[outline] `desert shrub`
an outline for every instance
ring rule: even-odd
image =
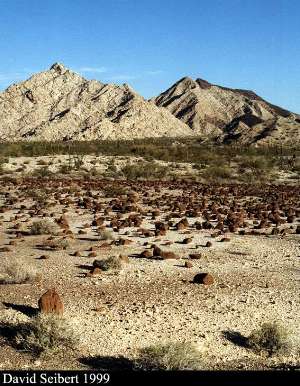
[[[64,174],[69,174],[71,172],[72,168],[71,169],[70,165],[66,164],[62,164],[62,166],[61,164],[58,170],[59,173]]]
[[[28,232],[32,235],[54,234],[57,232],[57,228],[54,223],[51,222],[47,220],[41,220],[34,222],[31,226]]]
[[[261,147],[234,145],[235,144],[219,145],[215,143],[211,144],[207,142],[203,142],[201,138],[197,137],[176,138],[165,137],[161,138],[149,138],[130,140],[110,140],[51,142],[28,142],[0,143],[0,155],[3,157],[14,157],[25,156],[29,157],[38,156],[49,156],[65,154],[79,156],[90,154],[96,155],[121,156],[135,155],[150,159],[157,159],[174,162],[185,162],[202,163],[212,165],[217,165],[222,164],[222,160],[231,159],[237,156],[244,158],[259,157],[276,162],[291,156],[291,154],[299,155],[300,147],[290,145],[280,146],[261,146]]]
[[[44,177],[51,176],[53,173],[49,170],[48,166],[44,167],[43,167],[35,169],[32,173],[33,176],[38,177]]]
[[[115,238],[113,232],[109,230],[103,230],[99,231],[99,234],[100,240],[114,240]]]
[[[39,159],[37,162],[38,165],[47,165],[50,163],[48,161],[43,159]]]
[[[242,158],[239,164],[240,169],[248,169],[255,175],[267,174],[270,170],[275,164],[274,160],[271,158],[263,157],[259,156],[261,157],[248,157]]]
[[[107,172],[113,173],[117,173],[118,170],[115,164],[115,163],[114,159],[113,159],[109,161],[107,165]]]
[[[81,169],[84,163],[84,155],[78,154],[69,154],[67,162],[69,163],[60,165],[59,170],[60,173],[64,174],[68,174],[72,172],[73,171],[77,171]]]
[[[135,363],[137,368],[145,370],[194,370],[199,369],[200,363],[200,353],[190,342],[177,342],[175,343],[162,344],[154,345],[141,349]]]
[[[83,166],[84,162],[84,157],[86,157],[82,154],[76,154],[71,157],[71,163],[72,163],[75,170],[78,170]]]
[[[292,168],[292,171],[297,173],[300,174],[300,159],[298,160],[296,160]]]
[[[5,157],[1,157],[0,155],[0,173],[4,173],[4,164],[8,163],[9,162],[9,158]]]
[[[36,204],[42,207],[44,207],[47,203],[48,195],[46,191],[42,190],[34,190],[28,189],[30,190],[26,190],[26,195],[32,199]]]
[[[52,248],[50,249],[64,250],[70,247],[70,244],[68,240],[63,238],[58,238],[60,239],[49,240],[44,243],[44,246],[47,247]]]
[[[266,323],[262,324],[260,328],[252,332],[248,338],[247,341],[248,346],[258,353],[265,353],[270,356],[288,349],[288,331],[282,326],[274,322],[275,323]]]
[[[88,171],[90,175],[96,177],[101,175],[101,172],[94,166]]]
[[[228,179],[232,178],[232,173],[230,169],[226,166],[209,166],[202,172],[201,176],[206,179],[210,180],[221,179]]]
[[[168,168],[155,163],[142,162],[138,164],[128,164],[124,166],[121,170],[126,179],[133,179],[131,180],[140,179],[158,179],[166,177],[168,170]]]
[[[29,352],[34,355],[40,356],[41,354],[46,355],[53,354],[64,349],[73,350],[75,349],[79,342],[78,338],[69,324],[61,317],[54,314],[49,314],[41,313],[26,323],[21,323],[14,326],[12,341],[13,345],[17,348]]]
[[[125,187],[116,185],[107,185],[103,187],[101,189],[104,193],[106,197],[115,197],[117,196],[126,194],[126,190],[127,191]]]
[[[107,258],[102,260],[95,260],[94,262],[94,266],[99,268],[104,271],[113,270],[117,271],[121,270],[122,266],[122,262],[120,258],[115,256],[111,256]]]
[[[37,270],[33,267],[29,266],[28,264],[23,261],[15,259],[13,259],[8,262],[1,265],[0,278],[0,284],[16,284],[31,283],[36,281],[39,275],[38,276]]]

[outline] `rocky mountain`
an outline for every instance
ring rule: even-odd
[[[64,67],[62,64],[56,63],[47,71],[36,74],[26,81],[11,86],[0,94],[0,141],[35,140],[64,140],[127,139],[168,136],[172,137],[192,135],[192,130],[183,122],[174,117],[168,110],[157,106],[152,102],[146,100],[135,92],[127,85],[104,84],[94,80],[89,81]]]
[[[275,145],[291,143],[300,143],[300,116],[291,112],[269,103],[251,91],[238,89],[232,89],[214,85],[204,80],[185,77],[157,97],[152,99],[157,106],[166,108],[177,118],[188,125],[196,135],[206,139],[213,139],[223,143],[237,142],[243,144],[262,144]]]
[[[200,79],[183,78],[159,96],[147,101],[127,85],[106,84],[93,80],[88,80],[66,68],[62,64],[56,63],[48,70],[34,75],[26,81],[11,86],[0,94],[0,141],[41,140],[51,141],[58,140],[129,139],[166,136],[173,137],[200,136],[203,140],[212,140],[222,143],[236,142],[243,144],[277,144],[300,143],[300,116],[267,102],[251,91],[221,87]]]

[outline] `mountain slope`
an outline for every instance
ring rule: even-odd
[[[232,89],[214,85],[204,80],[185,77],[157,97],[152,99],[158,107],[164,107],[193,130],[194,135],[198,135],[205,139],[214,139],[224,143],[236,142],[246,144],[277,144],[293,142],[300,143],[300,116],[267,102],[253,92],[248,90]]]
[[[116,139],[127,139],[168,136],[173,137],[191,135],[192,132],[188,126],[176,118],[164,108],[157,107],[154,103],[145,100],[127,85],[118,86],[113,84],[104,84],[94,80],[90,81],[67,69],[62,64],[56,63],[47,71],[36,74],[26,81],[11,86],[0,94],[0,141],[33,140],[71,140]]]

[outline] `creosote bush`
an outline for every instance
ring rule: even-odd
[[[0,284],[17,284],[30,283],[35,282],[38,278],[38,274],[35,268],[30,266],[23,261],[15,259],[11,259],[10,261],[1,265],[0,278]]]
[[[32,224],[29,231],[31,235],[37,235],[50,234],[54,234],[57,232],[57,228],[54,223],[53,223],[48,220],[38,220]]]
[[[171,343],[154,345],[144,348],[139,351],[139,355],[135,361],[135,365],[137,369],[148,370],[194,370],[199,369],[200,365],[201,356],[198,350],[194,346],[194,345],[188,342],[177,342]]]
[[[282,326],[275,322],[273,323],[266,323],[262,324],[260,328],[252,332],[248,338],[247,341],[248,346],[258,353],[264,353],[270,356],[274,355],[274,354],[286,351],[288,348],[288,331]]]
[[[201,174],[201,176],[208,180],[223,179],[231,179],[232,177],[232,173],[229,167],[227,166],[208,166]]]
[[[13,342],[16,347],[37,356],[53,354],[64,349],[72,350],[75,349],[79,342],[79,340],[74,331],[64,318],[61,317],[54,314],[48,314],[40,313],[30,321],[26,323],[22,323],[15,326],[15,334]]]
[[[124,166],[121,170],[121,172],[125,177],[125,178],[130,180],[141,179],[158,179],[166,177],[169,168],[165,167],[153,162],[140,162],[142,163],[134,164],[128,164]]]

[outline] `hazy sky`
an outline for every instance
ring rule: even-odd
[[[104,82],[129,83],[134,89],[147,98],[156,95],[184,76],[199,77],[214,83],[229,87],[251,89],[271,102],[300,113],[300,0],[294,0],[20,0],[0,0],[0,89],[6,88],[9,84],[23,80],[33,73],[47,69],[55,62],[61,62],[89,79],[97,79]]]

